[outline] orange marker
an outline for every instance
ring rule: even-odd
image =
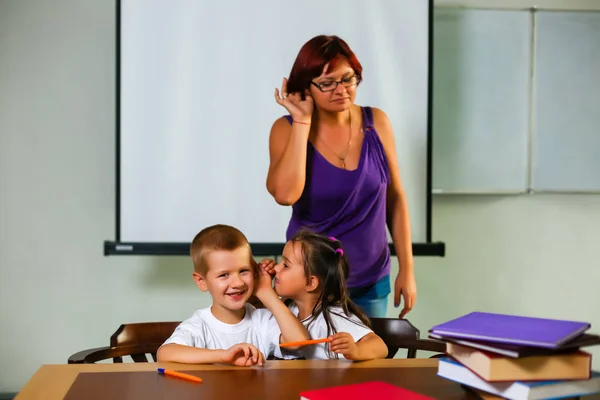
[[[318,339],[308,340],[293,342],[283,343],[278,346],[282,347],[298,347],[307,345],[316,344],[327,342],[331,342],[331,338],[327,337],[329,338],[324,338]]]
[[[202,379],[196,376],[171,370],[166,369],[162,368],[158,368],[158,373],[162,374],[183,379],[199,383],[203,382],[202,381]]]

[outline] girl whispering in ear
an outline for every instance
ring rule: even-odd
[[[346,285],[349,269],[348,261],[340,242],[334,238],[324,236],[301,229],[285,245],[281,262],[266,272],[274,274],[274,284],[277,294],[285,299],[291,311],[306,327],[312,339],[329,337],[332,341],[313,345],[309,345],[293,351],[279,347],[275,352],[275,357],[284,358],[328,359],[342,357],[349,360],[366,360],[386,357],[389,351],[383,340],[370,329],[370,320],[349,298]]]

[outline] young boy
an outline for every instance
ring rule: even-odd
[[[241,366],[264,365],[265,355],[270,355],[280,343],[310,339],[308,332],[276,294],[271,285],[271,278],[253,259],[248,241],[238,229],[225,225],[214,225],[199,232],[192,242],[190,252],[194,267],[193,277],[198,287],[204,292],[208,291],[212,298],[212,306],[197,311],[189,318],[181,323],[158,350],[158,361],[168,361],[184,363],[225,363]],[[247,302],[254,293],[267,309],[257,309]]]

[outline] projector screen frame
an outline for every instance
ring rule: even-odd
[[[175,256],[188,255],[190,243],[172,242],[124,242],[120,241],[121,231],[121,177],[121,85],[121,0],[116,0],[116,28],[115,49],[116,54],[115,73],[115,158],[116,164],[115,175],[115,241],[105,240],[103,248],[105,256],[114,255],[166,255]],[[433,69],[433,19],[434,7],[433,0],[427,0],[429,5],[428,16],[428,85],[427,108],[427,145],[426,150],[427,156],[426,187],[426,243],[412,243],[413,256],[445,256],[445,242],[432,242],[432,146]],[[253,255],[258,256],[277,256],[281,255],[285,243],[250,243]],[[389,245],[392,256],[396,256],[395,248],[391,242]]]

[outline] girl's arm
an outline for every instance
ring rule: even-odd
[[[283,302],[276,293],[272,286],[272,278],[266,271],[262,265],[257,265],[257,270],[258,278],[257,283],[256,296],[262,303],[273,315],[278,325],[281,332],[279,343],[302,341],[310,339],[310,335],[304,326]],[[288,349],[296,349],[292,347]]]
[[[369,333],[362,338],[356,343],[358,350],[358,354],[357,359],[364,360],[372,359],[385,358],[388,354],[388,350],[387,346],[383,340],[379,336],[374,333]]]
[[[356,342],[350,334],[346,332],[340,332],[333,335],[330,345],[331,351],[342,355],[347,359],[357,361],[385,358],[388,353],[388,349],[385,343],[379,336],[372,332],[368,333]]]

